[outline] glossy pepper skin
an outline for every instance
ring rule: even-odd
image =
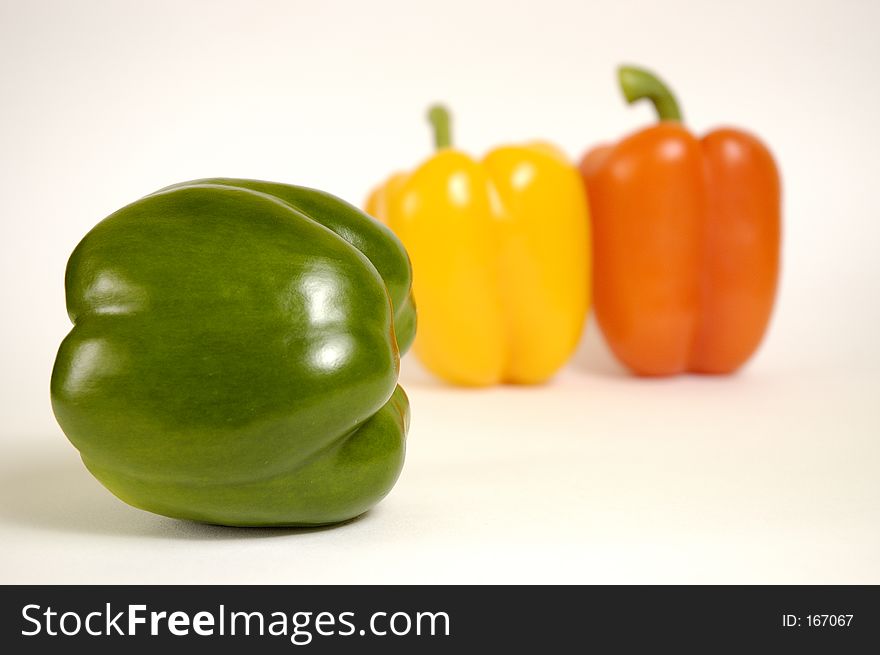
[[[414,270],[414,295],[419,307],[419,330],[413,348],[427,368],[442,379],[455,385],[482,386],[503,383],[531,384],[545,382],[569,359],[578,341],[589,302],[589,235],[587,202],[576,168],[555,148],[546,144],[501,147],[489,152],[481,162],[449,146],[449,116],[442,107],[434,107],[430,113],[439,152],[411,173],[396,175],[370,195],[366,210],[387,224],[401,238],[412,258]]]
[[[406,396],[397,383],[400,349],[407,349],[416,325],[410,299],[410,265],[402,245],[390,231],[342,200],[313,189],[247,180],[210,179],[170,187],[136,201],[103,220],[82,239],[69,260],[65,279],[68,311],[74,327],[60,346],[51,380],[52,405],[59,423],[88,468],[112,493],[136,507],[172,517],[233,526],[283,526],[327,524],[347,520],[366,511],[390,491],[402,467],[410,412]]]
[[[599,147],[585,155],[580,168],[590,196],[594,234],[594,295],[597,320],[614,354],[635,373],[648,376],[665,376],[688,372],[712,374],[729,374],[743,365],[760,345],[771,315],[778,281],[781,222],[780,178],[771,153],[755,136],[736,129],[719,129],[697,139],[681,123],[677,104],[668,89],[654,76],[641,69],[621,68],[620,81],[629,103],[644,97],[653,100],[662,122],[637,132],[613,146]]]

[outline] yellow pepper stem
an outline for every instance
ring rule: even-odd
[[[448,109],[444,106],[440,104],[430,106],[427,117],[433,128],[435,147],[438,150],[451,147],[452,143],[451,138],[451,116]]]

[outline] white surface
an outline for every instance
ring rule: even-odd
[[[868,2],[651,3],[463,2],[277,3],[0,2],[0,385],[0,582],[880,582],[880,262],[880,221],[875,200],[880,132],[876,125],[879,4]],[[332,530],[229,530],[168,520],[126,507],[91,478],[53,420],[47,382],[57,346],[67,329],[62,284],[65,260],[80,237],[101,217],[148,192],[178,180],[215,175],[259,177],[322,187],[355,202],[391,170],[413,166],[429,152],[424,106],[441,97],[456,110],[455,140],[475,153],[500,142],[543,137],[557,142],[574,157],[594,141],[615,138],[651,119],[647,107],[625,108],[614,86],[613,67],[622,60],[650,64],[672,82],[696,131],[727,122],[749,127],[766,139],[781,162],[785,186],[784,272],[778,311],[762,351],[741,375],[725,379],[635,380],[616,369],[593,328],[571,365],[547,387],[459,391],[435,384],[407,359],[403,379],[414,406],[407,465],[391,496],[363,518]]]

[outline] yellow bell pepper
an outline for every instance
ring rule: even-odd
[[[481,162],[450,146],[448,111],[434,106],[429,113],[438,153],[410,174],[396,174],[370,195],[366,210],[391,228],[406,246],[413,264],[413,294],[418,307],[419,324],[413,350],[429,370],[452,384],[480,386],[502,383],[534,384],[548,380],[569,358],[577,345],[589,304],[590,240],[587,202],[578,172],[558,149],[545,143],[495,148]]]

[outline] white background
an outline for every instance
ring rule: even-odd
[[[880,583],[880,256],[878,83],[880,4],[873,2],[492,1],[248,2],[0,2],[0,582],[757,582]],[[720,124],[742,125],[764,137],[778,157],[785,184],[784,266],[779,305],[766,342],[752,363],[737,377],[649,381],[630,378],[614,364],[591,324],[578,355],[553,383],[543,387],[460,391],[440,386],[407,357],[402,379],[414,405],[407,464],[397,487],[372,513],[338,528],[305,531],[224,529],[165,519],[124,506],[90,477],[55,422],[48,400],[48,381],[57,345],[70,327],[64,310],[63,273],[69,251],[99,219],[150,191],[181,180],[216,175],[253,177],[321,187],[356,203],[391,171],[414,166],[430,153],[424,107],[439,98],[454,108],[456,143],[476,154],[503,142],[541,138],[556,142],[574,158],[597,141],[617,138],[653,119],[648,106],[626,108],[615,86],[614,67],[623,61],[649,65],[674,84],[689,124],[698,132]]]

